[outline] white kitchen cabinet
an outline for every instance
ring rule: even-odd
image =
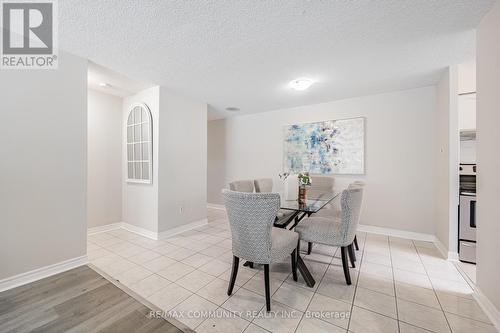
[[[471,94],[459,95],[458,100],[459,127],[460,130],[476,130],[476,93]]]

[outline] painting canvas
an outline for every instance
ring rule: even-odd
[[[313,174],[364,174],[364,136],[365,118],[352,118],[354,119],[332,120],[314,123],[298,124],[285,127],[284,134],[284,171],[292,173],[309,172]]]

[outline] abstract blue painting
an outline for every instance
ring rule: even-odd
[[[284,171],[292,173],[309,172],[312,174],[364,174],[364,148],[365,118],[352,118],[354,119],[332,120],[314,123],[298,124],[285,127],[284,134]]]

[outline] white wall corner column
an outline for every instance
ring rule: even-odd
[[[160,103],[160,87],[156,86],[145,90],[134,95],[126,97],[123,102],[123,117],[122,126],[126,127],[130,112],[135,105],[140,104],[146,104],[151,113],[153,126],[152,131],[153,148],[152,153],[152,183],[147,183],[127,182],[128,169],[127,160],[127,132],[124,128],[122,138],[122,182],[123,186],[122,191],[122,213],[123,221],[130,231],[135,231],[140,234],[144,235],[148,235],[152,238],[157,238],[158,228],[158,193],[159,183],[158,179],[159,159]]]
[[[500,156],[498,147],[500,142],[500,132],[498,128],[500,123],[500,42],[500,2],[497,1],[491,10],[483,19],[477,29],[477,165],[478,169],[477,178],[477,279],[477,287],[480,291],[478,299],[483,308],[500,332],[500,288],[498,282],[500,278],[500,268],[498,256],[498,245],[500,237],[500,210],[499,199],[500,177]]]
[[[122,221],[122,134],[123,130],[122,117],[123,102],[122,98],[92,90],[88,90],[88,116],[87,129],[88,139],[87,154],[88,158],[87,183],[87,228],[97,230],[97,228]]]
[[[458,104],[458,76],[459,72],[457,66],[450,66],[443,74],[437,86],[437,97],[436,120],[437,129],[436,188],[437,197],[436,204],[436,228],[435,232],[437,240],[437,247],[445,258],[457,260],[458,256],[458,216],[459,194],[459,149]]]
[[[124,99],[123,108],[124,125],[126,124],[130,109],[138,103],[145,103],[151,111],[153,124],[153,131],[152,178],[151,183],[142,182],[128,182],[127,177],[123,177],[123,220],[120,226],[149,238],[157,239],[170,236],[206,223],[207,143],[207,105],[172,93],[163,87],[156,86]],[[127,175],[127,168],[126,131],[124,131],[123,140],[123,174]]]

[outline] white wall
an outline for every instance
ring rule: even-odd
[[[460,64],[458,66],[458,94],[471,93],[476,92],[476,61]]]
[[[484,17],[477,30],[477,163],[478,167],[477,182],[477,198],[478,202],[477,221],[477,284],[480,290],[486,295],[496,308],[500,311],[500,289],[498,283],[500,279],[500,268],[498,256],[498,241],[500,237],[500,207],[499,203],[500,175],[500,156],[499,152],[500,134],[499,126],[500,122],[500,45],[499,41],[500,33],[500,2],[497,1],[492,10]]]
[[[123,191],[123,221],[155,233],[159,233],[194,222],[206,219],[207,171],[207,105],[174,94],[162,87],[153,87],[133,96],[125,98],[123,112],[123,122],[126,123],[130,106],[136,103],[146,103],[152,112],[153,124],[153,184],[145,184],[127,183],[124,176]],[[125,145],[123,143],[123,174],[126,175]],[[122,142],[126,141],[124,130]]]
[[[444,251],[446,255],[456,255],[458,244],[458,214],[459,192],[459,139],[458,116],[458,74],[457,65],[446,69],[437,86],[436,130],[437,140],[434,150],[436,154],[436,178],[430,180],[436,183],[436,227],[435,232],[436,236],[441,243]]]
[[[145,90],[135,95],[131,96],[125,98],[123,104],[123,124],[126,124],[131,107],[135,103],[144,103],[151,109],[153,125],[153,175],[152,184],[130,183],[126,183],[126,177],[122,177],[123,185],[122,191],[123,195],[123,200],[122,213],[123,221],[137,227],[143,228],[153,232],[158,232],[158,172],[159,132],[160,102],[160,87],[156,86]],[[122,174],[127,176],[126,149],[126,131],[122,130],[122,154],[123,158],[122,169]]]
[[[123,114],[123,100],[118,97],[92,90],[88,90],[88,120],[87,124],[88,136],[87,154],[88,158],[87,183],[87,224],[89,228],[122,221],[122,164]]]
[[[216,121],[212,121],[208,122],[207,131],[208,144],[207,151],[207,192],[208,196],[207,199],[209,203],[216,204],[222,204],[223,200],[220,194],[222,188],[225,188],[228,182],[227,179],[226,164],[228,164],[226,153],[226,120],[220,120]]]
[[[344,185],[355,179],[364,179],[367,183],[365,206],[361,223],[371,225],[431,234],[435,234],[435,210],[436,124],[436,87],[430,87],[415,89],[349,99],[327,103],[299,107],[231,118],[209,122],[209,150],[211,154],[209,158],[208,192],[208,202],[219,204],[223,202],[219,192],[228,182],[238,179],[249,179],[261,177],[273,177],[276,185],[281,185],[278,176],[282,169],[283,137],[283,126],[298,123],[366,116],[366,176],[336,176],[338,183]],[[225,161],[219,160],[225,157]]]
[[[160,232],[201,220],[206,219],[207,187],[207,104],[191,100],[172,93],[162,87],[160,91],[160,112],[159,163],[160,167],[159,174],[159,228]]]
[[[476,94],[472,93],[473,94],[469,94],[458,96],[458,104],[459,122],[458,126],[460,130],[476,130]]]
[[[0,279],[86,255],[86,164],[87,64],[85,60],[60,51],[58,70],[1,70],[0,81],[1,120],[0,125],[0,153],[2,157],[0,165]]]

